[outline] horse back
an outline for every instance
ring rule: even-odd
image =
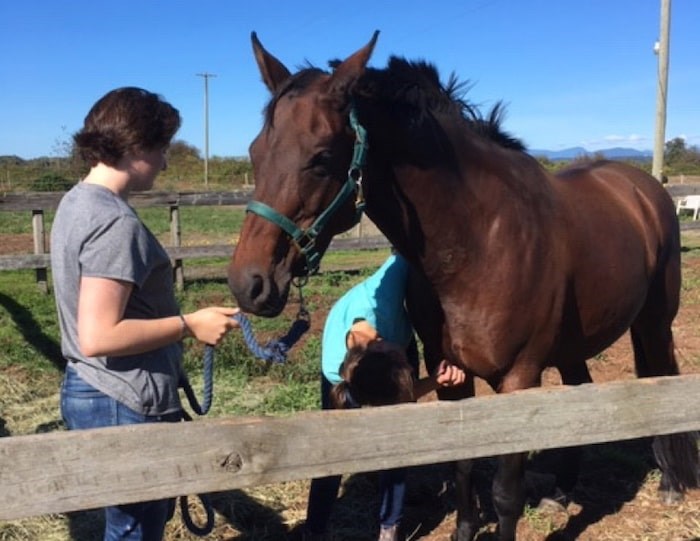
[[[558,351],[556,355],[588,357],[606,347],[626,331],[648,302],[659,303],[655,311],[669,321],[676,315],[680,291],[680,235],[674,204],[668,193],[658,181],[643,171],[627,164],[608,161],[599,161],[567,169],[554,177],[554,185],[566,209],[560,242],[566,244],[569,272],[562,328],[562,345],[567,351]]]
[[[651,252],[658,252],[658,248],[669,250],[679,249],[679,229],[674,204],[669,194],[657,180],[642,170],[624,163],[609,161],[596,161],[566,169],[555,175],[553,183],[562,200],[568,229],[572,235],[571,241],[587,249],[597,247],[604,250],[609,246],[618,249],[620,244],[627,245],[641,243],[649,252],[649,264],[654,265],[656,261]]]

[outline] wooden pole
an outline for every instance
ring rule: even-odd
[[[42,209],[34,209],[32,212],[32,223],[33,235],[34,255],[41,255],[46,253],[44,218],[44,213]],[[43,293],[48,293],[48,288],[47,267],[36,267],[36,281],[39,288]]]
[[[657,95],[655,138],[652,165],[652,175],[661,182],[663,178],[666,119],[668,85],[670,16],[671,0],[661,0],[661,12],[660,37],[654,49],[658,56]]]
[[[171,245],[177,248],[181,246],[181,230],[179,210],[179,204],[172,204],[169,206],[170,214]],[[183,260],[180,258],[175,258],[172,263],[173,265],[173,277],[176,288],[180,291],[184,289],[184,271]]]

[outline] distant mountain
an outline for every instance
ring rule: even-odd
[[[529,154],[536,157],[544,157],[552,161],[563,160],[570,160],[586,156],[602,156],[609,159],[617,159],[650,160],[653,155],[652,151],[641,151],[636,149],[617,147],[593,151],[589,151],[582,147],[573,147],[557,151],[537,149],[532,149],[528,150]]]

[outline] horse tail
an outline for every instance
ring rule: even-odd
[[[663,473],[659,490],[661,498],[667,503],[672,503],[680,500],[682,496],[688,489],[700,487],[700,462],[698,446],[699,431],[664,435],[655,437],[652,445],[653,453],[658,464]]]

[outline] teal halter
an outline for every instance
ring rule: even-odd
[[[355,133],[355,140],[353,157],[348,172],[347,179],[332,202],[316,219],[307,229],[300,229],[294,222],[268,205],[259,201],[253,200],[248,203],[246,211],[256,214],[277,225],[288,234],[297,250],[305,257],[306,263],[305,271],[307,275],[314,273],[319,267],[321,256],[316,246],[316,239],[331,217],[346,201],[354,193],[356,210],[355,225],[360,221],[365,205],[362,187],[362,170],[366,162],[366,157],[368,146],[366,139],[366,130],[360,125],[354,106],[349,115],[350,124]]]

